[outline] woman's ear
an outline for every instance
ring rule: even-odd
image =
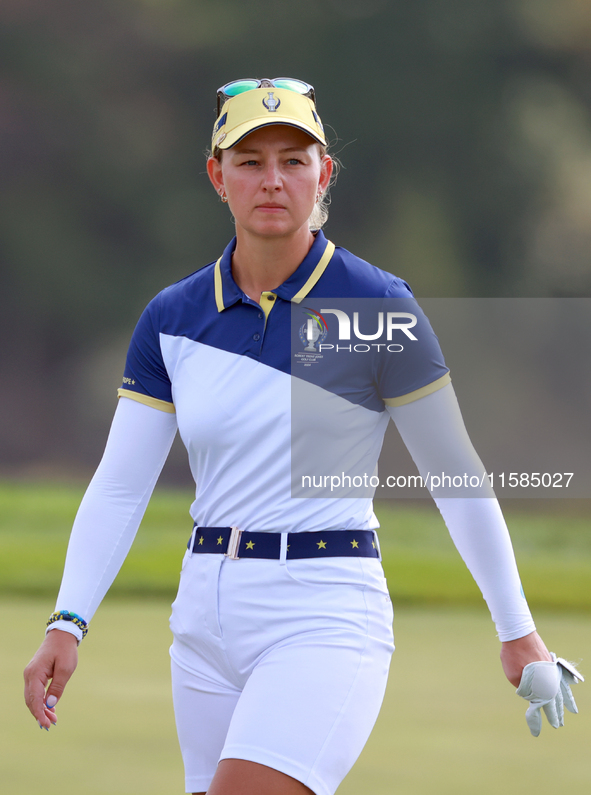
[[[329,186],[334,167],[334,163],[332,159],[328,154],[324,154],[321,159],[321,171],[319,183],[319,189],[322,194],[325,193]]]
[[[212,156],[210,156],[207,161],[207,173],[212,184],[218,195],[225,194],[222,170],[222,165],[219,159]]]

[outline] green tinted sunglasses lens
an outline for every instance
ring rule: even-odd
[[[273,83],[275,87],[293,91],[305,95],[310,91],[310,87],[305,83],[296,79],[284,78],[273,79]]]
[[[261,81],[254,79],[244,79],[231,82],[218,89],[217,98],[217,115],[219,116],[220,112],[225,100],[235,97],[241,94],[261,87]],[[277,88],[294,92],[311,98],[312,102],[315,102],[314,90],[312,86],[300,80],[289,78],[276,78],[267,82]]]
[[[259,83],[255,80],[241,80],[229,84],[223,88],[223,92],[226,96],[233,97],[245,92],[258,88]]]

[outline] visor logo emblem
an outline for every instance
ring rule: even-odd
[[[274,97],[274,92],[268,92],[267,99],[263,98],[262,102],[265,108],[270,112],[276,112],[281,103],[281,100]]]

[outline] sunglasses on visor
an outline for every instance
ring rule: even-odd
[[[245,92],[263,87],[272,87],[289,90],[310,98],[315,104],[315,92],[313,86],[297,79],[287,78],[275,78],[273,79],[243,79],[230,82],[218,89],[217,94],[217,116],[219,117],[223,105],[227,100]]]

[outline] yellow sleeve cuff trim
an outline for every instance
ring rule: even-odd
[[[444,387],[451,382],[451,378],[449,372],[445,374],[445,375],[431,383],[419,389],[399,397],[384,399],[385,406],[396,407],[408,404],[433,393]]]
[[[126,397],[151,407],[167,413],[176,413],[174,404],[169,402],[158,399],[135,392],[127,389],[119,388],[117,392],[118,397]]]

